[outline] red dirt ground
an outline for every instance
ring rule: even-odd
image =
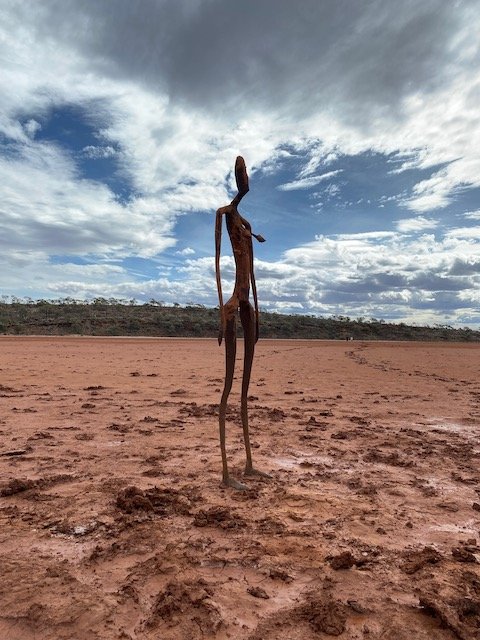
[[[221,488],[217,412],[223,377],[223,350],[211,339],[0,338],[0,636],[4,640],[167,640],[188,639],[303,640],[334,637],[373,640],[446,640],[480,638],[480,345],[281,341],[261,340],[257,346],[249,403],[255,465],[272,474],[272,480],[248,479],[248,492]],[[230,404],[227,439],[232,470],[241,479],[244,456],[239,414],[241,341],[237,377]]]

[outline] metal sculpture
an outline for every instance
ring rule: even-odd
[[[252,238],[256,238],[260,243],[266,241],[263,237],[252,232],[250,223],[238,213],[237,206],[249,190],[249,183],[244,159],[238,155],[235,165],[235,175],[238,193],[230,204],[217,210],[215,232],[215,268],[220,310],[220,327],[218,339],[219,346],[225,338],[226,365],[225,382],[219,409],[220,444],[223,470],[223,485],[244,491],[247,487],[229,475],[226,452],[226,431],[225,427],[227,403],[232,386],[234,374],[236,353],[236,324],[238,310],[244,334],[244,363],[241,394],[241,417],[246,455],[245,475],[250,476],[254,475],[266,477],[271,477],[253,467],[249,433],[247,400],[255,346],[258,339],[259,320],[258,303],[254,271]],[[232,247],[236,270],[234,292],[224,306],[220,270],[220,262],[222,222],[224,216]],[[250,285],[253,293],[254,309],[249,301]]]

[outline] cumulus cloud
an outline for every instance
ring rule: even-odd
[[[351,313],[362,307],[397,317],[406,303],[419,308],[427,298],[455,309],[461,297],[453,283],[461,282],[464,305],[477,280],[472,255],[478,251],[478,230],[466,225],[479,219],[477,210],[465,214],[465,224],[438,237],[423,232],[440,228],[434,212],[449,206],[462,193],[480,185],[480,147],[478,6],[474,0],[385,1],[309,0],[294,4],[288,0],[226,0],[115,0],[86,3],[69,0],[45,0],[37,3],[15,0],[0,6],[2,73],[0,77],[0,132],[7,151],[0,157],[0,242],[5,260],[4,281],[15,282],[14,264],[22,265],[23,275],[35,278],[35,265],[41,264],[44,283],[54,290],[71,287],[86,294],[102,287],[117,294],[192,297],[214,302],[211,291],[211,266],[200,259],[184,263],[186,271],[176,280],[135,281],[131,274],[110,271],[96,274],[64,276],[49,263],[49,256],[68,253],[112,260],[132,256],[154,257],[175,245],[175,221],[184,213],[210,211],[229,201],[235,184],[231,166],[236,154],[245,155],[251,173],[275,174],[286,158],[295,163],[294,181],[282,175],[281,192],[303,191],[335,176],[339,170],[327,171],[332,162],[371,150],[399,160],[398,175],[421,169],[416,185],[384,203],[397,203],[421,216],[397,220],[396,231],[373,236],[350,234],[325,235],[288,250],[277,260],[259,262],[260,278],[269,308],[303,308],[323,313],[339,311],[344,303]],[[84,159],[113,158],[132,192],[124,202],[102,181],[84,178],[72,154],[40,136],[56,108],[79,104],[97,133],[99,144],[83,145]],[[232,263],[226,262],[226,281],[231,283]],[[337,195],[335,186],[324,197]]]
[[[341,234],[331,236],[319,236],[316,240],[287,251],[279,261],[256,260],[256,273],[260,304],[263,309],[285,312],[305,311],[328,315],[371,316],[394,320],[434,323],[447,321],[461,325],[467,316],[472,324],[480,319],[476,308],[480,286],[480,239],[467,239],[457,233],[437,239],[432,235],[418,233],[413,241],[400,232],[383,233]],[[82,297],[107,296],[134,298],[145,300],[155,297],[171,303],[183,300],[200,302],[213,306],[218,304],[214,282],[214,257],[188,258],[175,276],[136,280],[125,268],[110,264],[100,265],[98,274],[91,265],[50,265],[44,260],[38,262],[37,273],[55,282],[49,288],[52,293]],[[226,300],[233,289],[235,273],[234,259],[227,254],[220,259],[224,296]],[[102,276],[102,285],[98,281],[96,275]]]
[[[2,100],[10,117],[4,126],[13,136],[19,111],[42,112],[59,100],[102,100],[110,122],[105,132],[126,150],[125,162],[140,188],[177,184],[187,174],[211,183],[219,191],[233,154],[241,148],[255,167],[268,160],[279,143],[322,140],[322,152],[355,153],[370,147],[384,152],[420,150],[417,166],[431,166],[439,162],[451,163],[442,173],[420,185],[405,206],[421,211],[444,205],[457,186],[478,184],[478,145],[479,117],[475,98],[480,86],[475,4],[467,0],[448,4],[437,0],[355,3],[344,0],[308,0],[295,7],[287,0],[239,3],[214,0],[168,0],[164,2],[115,0],[106,4],[48,0],[33,6],[19,0],[3,10],[7,46],[16,56],[17,64],[4,69],[5,83],[17,88]]]
[[[76,254],[89,253],[126,255],[133,252],[145,256],[153,255],[176,243],[172,235],[173,219],[166,214],[162,205],[158,200],[138,197],[125,206],[119,203],[108,188],[101,183],[85,180],[78,181],[75,167],[70,158],[55,146],[47,143],[38,143],[33,146],[24,146],[21,155],[12,158],[0,156],[0,172],[3,192],[0,201],[0,245],[4,252],[41,249],[54,254]]]
[[[320,236],[314,241],[287,251],[279,261],[256,260],[256,274],[260,304],[263,309],[290,312],[305,310],[327,315],[374,316],[398,321],[407,319],[418,322],[444,322],[446,318],[454,324],[462,324],[462,318],[468,316],[471,322],[478,321],[478,313],[472,306],[477,298],[480,282],[480,244],[459,236],[445,236],[439,240],[428,234],[418,234],[413,241],[400,232]],[[214,279],[214,263],[213,256],[187,260],[176,280],[151,280],[146,283],[124,283],[113,290],[112,295],[155,296],[170,302],[177,301],[179,296],[213,305],[218,303],[212,283]],[[222,256],[221,267],[224,298],[228,298],[233,288],[235,272],[233,257]]]

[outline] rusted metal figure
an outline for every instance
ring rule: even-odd
[[[238,310],[244,334],[244,364],[241,394],[241,416],[246,454],[245,475],[269,476],[253,467],[249,434],[247,398],[255,347],[258,337],[259,313],[254,271],[252,237],[256,238],[260,243],[265,241],[263,237],[252,232],[250,223],[238,213],[237,206],[249,190],[249,184],[244,159],[238,155],[235,165],[235,174],[238,193],[230,204],[217,210],[216,215],[215,240],[216,255],[215,260],[216,276],[220,310],[220,327],[218,339],[219,346],[225,338],[226,358],[226,367],[225,382],[219,409],[220,444],[223,469],[223,484],[238,489],[247,489],[245,485],[230,477],[227,465],[225,427],[227,402],[233,383],[236,353],[236,319]],[[222,225],[222,216],[225,216],[227,230],[231,241],[236,268],[235,286],[232,296],[224,306],[220,270],[220,260]],[[254,302],[254,309],[249,301],[250,284],[252,288]]]

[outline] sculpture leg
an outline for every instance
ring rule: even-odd
[[[226,368],[225,383],[220,403],[219,414],[220,448],[221,448],[222,464],[223,471],[222,476],[223,484],[240,490],[248,488],[247,487],[229,476],[226,451],[226,427],[225,429],[227,402],[232,386],[234,374],[236,351],[236,305],[226,303],[225,308],[226,319],[225,338]]]
[[[248,413],[247,399],[253,361],[255,344],[257,340],[257,327],[254,309],[249,302],[240,302],[240,317],[244,333],[244,364],[241,395],[241,415],[246,455],[246,460],[245,475],[257,475],[270,478],[269,474],[256,470],[253,466],[249,434]]]

